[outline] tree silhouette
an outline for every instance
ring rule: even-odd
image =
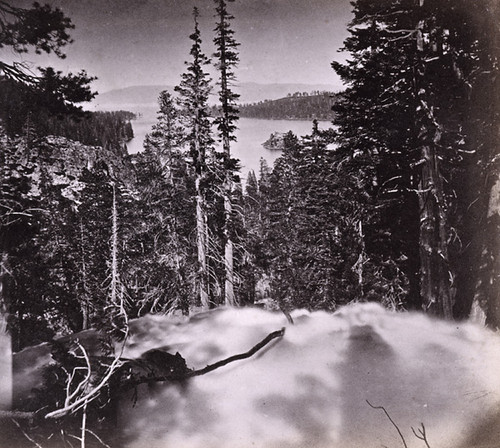
[[[209,236],[207,220],[206,182],[207,174],[207,152],[212,150],[211,124],[209,118],[208,98],[211,90],[210,79],[203,67],[209,64],[209,60],[203,53],[201,49],[201,39],[198,21],[199,12],[196,6],[193,10],[194,26],[194,32],[189,36],[193,42],[190,52],[192,60],[186,63],[188,70],[183,74],[181,84],[174,89],[179,93],[179,104],[182,109],[185,123],[192,161],[195,173],[196,199],[196,232],[198,256],[198,267],[197,284],[201,305],[205,309],[209,309],[209,279],[208,264]]]
[[[234,306],[237,302],[234,291],[234,245],[232,228],[232,218],[233,210],[232,201],[233,179],[235,168],[235,162],[231,157],[231,141],[235,140],[236,121],[238,120],[238,110],[236,103],[239,96],[231,89],[235,79],[234,69],[239,61],[237,49],[239,44],[234,37],[234,32],[231,28],[230,22],[234,17],[227,11],[227,3],[235,0],[215,0],[216,6],[216,17],[218,21],[215,30],[216,35],[214,41],[216,48],[214,55],[217,61],[215,65],[219,72],[219,78],[218,82],[219,88],[220,115],[215,119],[219,132],[219,136],[222,142],[224,179],[223,191],[224,209],[224,229],[225,247],[224,251],[225,285],[224,289],[225,305]]]

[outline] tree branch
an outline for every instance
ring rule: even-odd
[[[396,429],[400,437],[405,448],[408,448],[405,439],[396,423],[393,421],[386,409],[382,406],[375,406],[371,404],[368,400],[365,400],[371,408],[383,410],[383,411],[391,423]]]
[[[285,330],[284,326],[282,329],[271,333],[265,338],[260,342],[253,347],[248,351],[244,353],[235,355],[207,366],[201,369],[192,371],[188,373],[187,377],[198,376],[203,375],[216,369],[235,361],[244,359],[248,358],[252,356],[258,351],[264,347],[270,342],[274,339],[283,337]]]
[[[427,439],[426,431],[425,427],[423,423],[421,423],[421,428],[418,429],[418,434],[416,431],[412,426],[411,429],[416,438],[417,438],[420,440],[424,441],[425,444],[427,448],[430,448],[430,446]]]
[[[119,358],[115,358],[112,363],[107,373],[101,380],[98,385],[91,390],[86,394],[76,400],[72,403],[62,408],[48,413],[45,416],[46,419],[53,418],[59,418],[69,413],[75,412],[83,407],[95,398],[96,398],[99,391],[108,384],[108,382],[114,373],[122,364],[122,362]]]
[[[12,419],[12,421],[18,428],[24,436],[38,448],[44,448],[39,444],[24,431],[21,426],[16,420]]]

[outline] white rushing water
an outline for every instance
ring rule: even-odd
[[[334,313],[297,311],[293,313],[295,325],[288,325],[284,316],[256,309],[222,309],[195,316],[190,321],[176,321],[165,317],[149,316],[132,324],[132,336],[124,352],[124,357],[135,358],[151,348],[165,347],[171,353],[180,352],[190,367],[198,369],[230,356],[247,351],[271,332],[286,326],[285,335],[249,359],[238,361],[182,384],[160,384],[138,387],[136,404],[121,407],[120,426],[123,430],[121,444],[128,448],[248,448],[295,447],[333,448],[390,447],[402,446],[401,437],[381,408],[375,409],[369,405],[384,407],[398,427],[409,448],[425,446],[410,430],[424,424],[428,443],[435,448],[467,448],[486,445],[500,435],[498,416],[500,408],[500,341],[497,335],[470,324],[444,323],[419,314],[394,314],[374,304],[358,304]]]
[[[237,354],[245,353],[271,333],[285,327],[285,333],[249,358],[235,361],[208,373],[178,382],[150,382],[121,394],[116,428],[113,432],[111,446],[123,448],[276,448],[357,448],[402,446],[402,436],[408,448],[421,448],[426,445],[412,433],[425,427],[428,445],[433,448],[473,448],[498,446],[500,430],[500,339],[498,335],[470,323],[442,322],[417,313],[392,313],[375,304],[357,304],[343,308],[336,313],[292,311],[294,324],[289,324],[283,315],[254,308],[236,309],[219,309],[185,318],[150,316],[131,321],[129,338],[122,353],[122,344],[116,345],[123,358],[138,359],[151,349],[182,354],[189,368],[200,369]],[[51,362],[49,345],[44,344],[21,351],[14,356],[14,402],[21,402],[42,384],[43,368]],[[98,335],[90,330],[74,336],[91,354],[99,348]],[[4,384],[9,378],[1,376]]]

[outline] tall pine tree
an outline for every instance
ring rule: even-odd
[[[215,121],[219,131],[219,136],[222,142],[223,155],[222,155],[224,175],[223,195],[224,205],[224,233],[225,243],[224,256],[225,278],[224,296],[226,305],[233,306],[237,304],[234,289],[235,276],[234,271],[234,233],[232,227],[233,204],[232,206],[233,177],[236,167],[235,160],[231,158],[231,141],[235,140],[236,121],[238,120],[238,109],[235,103],[240,96],[233,91],[235,76],[234,70],[240,60],[237,50],[239,43],[235,40],[230,21],[235,18],[227,11],[227,4],[235,0],[214,0],[216,5],[216,14],[217,22],[215,30],[216,35],[214,41],[216,48],[214,55],[217,61],[216,66],[219,72],[219,90],[220,114]]]
[[[354,4],[354,18],[349,27],[351,35],[344,43],[353,58],[345,64],[334,63],[333,67],[349,85],[341,101],[336,105],[339,147],[374,172],[374,188],[372,193],[378,204],[376,208],[379,229],[368,235],[371,249],[383,257],[397,260],[410,282],[410,306],[422,307],[429,312],[449,318],[466,313],[464,302],[472,299],[456,293],[458,282],[463,283],[459,276],[467,257],[472,256],[470,233],[466,232],[463,223],[468,220],[469,206],[484,201],[470,196],[464,187],[469,178],[473,159],[488,160],[484,149],[470,148],[473,133],[470,120],[465,120],[465,113],[470,107],[476,73],[492,69],[492,59],[484,56],[484,39],[471,19],[470,2],[445,0],[434,2],[426,0],[409,0],[387,1],[358,0]],[[491,14],[487,0],[481,0],[486,15]],[[477,213],[485,219],[485,207]]]
[[[209,65],[209,60],[202,51],[201,46],[202,42],[198,23],[199,11],[195,7],[193,11],[194,23],[194,32],[189,36],[193,43],[190,52],[192,59],[187,65],[187,70],[182,76],[181,84],[174,89],[179,93],[179,102],[187,130],[187,135],[195,176],[196,200],[196,238],[198,257],[198,264],[197,287],[202,308],[208,309],[210,305],[209,296],[209,271],[208,260],[209,236],[207,218],[207,203],[206,199],[207,177],[207,152],[211,151],[213,142],[211,135],[211,126],[209,115],[208,99],[211,90],[209,74],[204,71],[204,66]]]

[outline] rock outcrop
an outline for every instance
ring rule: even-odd
[[[48,136],[28,141],[24,138],[8,138],[0,130],[0,146],[5,149],[6,163],[12,166],[16,165],[21,166],[28,172],[31,179],[31,190],[29,194],[36,197],[40,195],[41,182],[44,177],[49,184],[62,187],[62,194],[70,199],[76,200],[78,193],[83,187],[79,179],[84,169],[92,169],[98,162],[102,162],[112,178],[119,179],[126,184],[132,183],[133,175],[133,168],[128,156],[122,152],[97,146],[90,146],[58,136]]]

